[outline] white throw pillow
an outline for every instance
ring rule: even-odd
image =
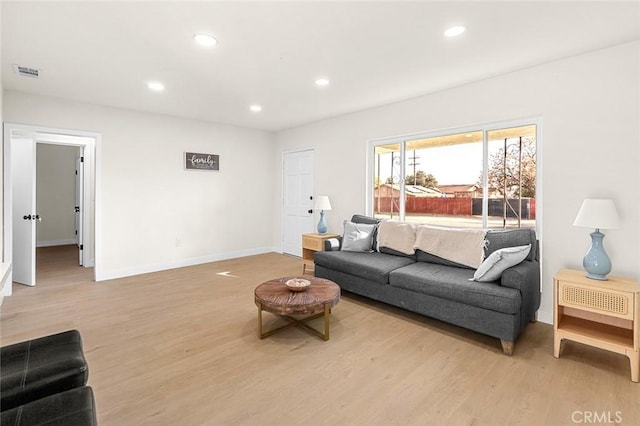
[[[355,223],[348,221],[344,221],[344,232],[341,250],[345,251],[368,252],[372,251],[372,247],[373,235],[376,228],[376,224],[369,224]]]
[[[476,271],[471,281],[486,282],[491,282],[500,278],[505,270],[522,262],[528,255],[531,248],[531,244],[523,246],[509,247],[497,250],[484,260],[483,262]]]

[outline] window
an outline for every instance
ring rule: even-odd
[[[385,218],[397,218],[400,213],[401,171],[401,158],[400,156],[401,148],[400,144],[374,146],[375,168],[376,171],[374,179],[374,211],[376,217]]]
[[[536,150],[537,124],[526,124],[499,128],[494,126],[469,130],[372,143],[373,163],[373,176],[370,213],[379,218],[393,218],[411,222],[458,227],[508,228],[519,227],[535,227],[537,170],[536,163]]]

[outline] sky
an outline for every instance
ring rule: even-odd
[[[453,184],[472,184],[477,182],[482,172],[482,143],[468,144],[418,150],[415,151],[417,158],[416,172],[421,170],[428,174],[431,173],[441,185]],[[384,182],[391,174],[391,154],[385,154],[380,156],[380,180]],[[407,169],[405,175],[413,175],[413,169],[411,157],[413,157],[413,151],[407,151]]]

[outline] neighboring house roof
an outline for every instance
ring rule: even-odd
[[[438,189],[415,185],[405,185],[405,192],[407,195],[411,195],[419,197],[441,197],[442,193]]]
[[[467,192],[473,192],[479,189],[478,185],[474,184],[457,184],[453,185],[439,185],[438,188],[441,193],[448,194]]]
[[[442,193],[438,189],[434,188],[428,188],[423,186],[413,185],[405,185],[405,193],[407,196],[420,197],[442,197]],[[400,187],[399,184],[393,184],[393,185],[384,183],[380,186],[390,187],[396,191],[400,191]]]

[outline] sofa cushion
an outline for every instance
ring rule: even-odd
[[[522,246],[531,244],[531,249],[526,259],[532,261],[536,260],[537,248],[537,243],[534,229],[522,228],[521,229],[501,230],[489,230],[485,237],[486,241],[485,250],[485,259],[489,257],[494,251],[507,247]]]
[[[501,286],[494,282],[488,283],[469,281],[473,276],[474,270],[421,262],[417,262],[392,271],[389,275],[389,282],[391,286],[400,288],[422,294],[434,296],[458,302],[477,307],[508,314],[518,314],[521,304],[521,297],[518,290]]]
[[[344,232],[341,250],[347,251],[366,252],[372,251],[373,234],[374,234],[376,226],[375,224],[370,224],[356,223],[348,221],[344,221]]]
[[[483,282],[489,282],[497,280],[501,278],[503,271],[522,262],[528,255],[532,245],[525,245],[527,246],[508,247],[494,251],[479,267],[474,274],[473,279],[474,281]]]
[[[368,280],[382,284],[387,284],[389,281],[389,273],[396,269],[410,264],[415,262],[414,260],[406,257],[396,256],[375,252],[371,253],[340,251],[330,252],[316,252],[314,256],[314,263],[323,267],[345,273],[358,276]]]
[[[416,251],[416,260],[421,262],[425,262],[444,265],[449,266],[470,269],[475,269],[468,266],[457,263],[423,251],[418,249]]]
[[[416,260],[416,255],[414,254],[406,254],[390,248],[386,247],[379,247],[379,252],[382,253],[390,255],[405,257],[410,258],[408,259]]]
[[[369,224],[373,224],[377,225],[381,220],[373,217],[361,215],[352,215],[351,222],[358,223]]]

